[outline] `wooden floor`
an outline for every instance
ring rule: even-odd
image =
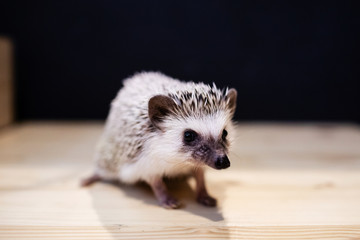
[[[259,238],[282,239],[317,239],[321,238],[334,239],[360,239],[360,128],[354,125],[308,124],[299,125],[273,124],[239,124],[236,145],[230,156],[232,165],[229,169],[221,171],[207,170],[208,187],[211,194],[217,197],[219,204],[218,208],[206,208],[195,203],[192,189],[195,182],[169,182],[173,195],[181,199],[185,206],[178,210],[165,210],[158,206],[154,197],[148,187],[142,185],[128,186],[105,183],[98,183],[88,188],[79,188],[79,180],[91,173],[93,149],[102,130],[102,123],[77,122],[79,123],[24,123],[0,130],[0,239],[130,239],[134,238],[149,239],[246,239]]]

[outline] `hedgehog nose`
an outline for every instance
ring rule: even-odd
[[[230,162],[227,156],[225,155],[221,157],[219,157],[217,158],[215,164],[216,169],[224,169],[229,167],[230,166]]]

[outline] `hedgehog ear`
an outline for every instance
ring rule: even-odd
[[[228,107],[230,110],[233,116],[234,114],[236,109],[237,101],[237,91],[233,88],[231,88],[228,92],[226,96],[229,99],[228,103]]]
[[[149,100],[148,105],[148,114],[150,119],[154,126],[158,127],[159,129],[159,123],[161,123],[165,116],[166,116],[172,113],[176,106],[176,105],[172,98],[169,97],[164,95],[156,95]]]

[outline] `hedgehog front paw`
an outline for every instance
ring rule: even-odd
[[[181,206],[180,202],[176,199],[170,196],[167,196],[165,199],[160,202],[161,206],[167,209],[176,209],[181,207]]]
[[[210,207],[215,207],[217,204],[217,200],[214,198],[208,195],[199,195],[197,198],[197,202],[205,206]]]

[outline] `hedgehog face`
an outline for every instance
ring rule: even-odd
[[[216,169],[225,169],[231,165],[227,156],[231,141],[232,125],[225,112],[220,111],[215,114],[204,116],[200,118],[196,117],[167,119],[161,122],[161,129],[156,130],[156,145],[154,145],[152,149],[156,149],[157,154],[162,157],[167,161],[180,166],[181,164],[197,166],[206,165]]]
[[[191,155],[190,161],[192,161],[196,164],[205,164],[213,168],[218,169],[224,169],[230,167],[230,162],[227,156],[228,148],[228,142],[227,137],[228,133],[226,129],[223,129],[220,135],[216,137],[209,135],[204,135],[195,131],[191,129],[186,129],[183,134],[183,146],[180,150]]]
[[[220,107],[212,106],[202,113],[202,108],[192,112],[188,111],[182,111],[183,105],[179,105],[173,98],[163,95],[156,96],[150,99],[149,104],[149,117],[152,124],[159,133],[161,140],[161,144],[164,148],[161,155],[175,156],[177,160],[197,165],[201,165],[205,164],[216,169],[224,169],[229,167],[230,163],[227,155],[230,142],[230,137],[232,128],[231,119],[235,110],[236,102],[236,90],[231,90],[217,102]]]
[[[179,152],[183,153],[185,159],[187,156],[187,161],[191,162],[196,165],[202,165],[204,164],[216,169],[225,169],[231,165],[227,156],[231,140],[232,127],[231,120],[225,111],[219,111],[212,114],[200,117],[193,117],[180,120],[175,125],[171,125],[171,128],[176,128],[176,134],[180,136],[181,145],[179,148]]]

